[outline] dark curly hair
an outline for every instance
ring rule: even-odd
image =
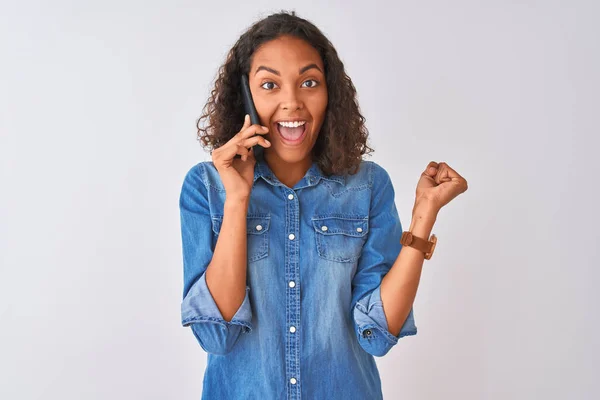
[[[205,149],[212,151],[226,143],[241,130],[245,114],[241,92],[241,75],[249,73],[254,52],[260,45],[284,35],[289,35],[302,39],[314,47],[319,53],[323,61],[328,92],[328,103],[324,120],[312,151],[312,157],[325,175],[355,174],[358,169],[363,155],[374,151],[367,145],[368,131],[365,125],[365,119],[360,113],[355,88],[349,76],[345,73],[344,66],[332,44],[318,28],[310,22],[297,16],[294,12],[281,11],[257,22],[244,32],[230,51],[225,64],[220,67],[214,88],[203,110],[203,115],[197,120],[198,138]],[[201,120],[209,118],[209,123],[205,128],[201,128]]]

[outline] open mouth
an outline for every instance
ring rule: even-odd
[[[285,129],[283,133],[280,128],[282,128],[279,123],[275,123],[277,131],[282,142],[287,145],[292,146],[298,145],[298,144],[302,143],[306,135],[308,128],[307,129],[308,122],[305,122],[303,126],[293,129],[295,130]]]

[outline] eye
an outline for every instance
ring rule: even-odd
[[[317,87],[320,83],[320,82],[314,79],[309,79],[305,81],[304,80],[303,85],[307,82],[314,82],[314,84],[309,86],[305,86],[303,87],[314,88],[316,85]],[[265,85],[270,84],[277,86],[276,85],[274,82],[270,81],[266,81],[260,86],[264,89],[270,91],[274,89],[274,87],[265,87]]]
[[[267,81],[265,82],[260,86],[266,90],[271,90],[273,89],[268,89],[263,86],[266,84],[271,84],[275,85],[275,83],[271,81]]]
[[[320,83],[316,80],[314,79],[310,79],[305,81],[302,83],[311,82],[309,81],[315,82],[315,85],[309,86],[307,87],[311,87],[311,88],[316,86]]]

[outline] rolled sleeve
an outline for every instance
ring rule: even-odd
[[[364,297],[357,303],[354,309],[354,318],[357,327],[358,339],[362,347],[368,352],[376,356],[382,356],[388,353],[391,348],[403,337],[417,334],[417,328],[414,321],[414,316],[412,307],[398,335],[395,336],[389,332],[387,322],[383,308],[383,304],[380,297],[380,286],[370,294]]]
[[[206,277],[204,273],[192,287],[183,301],[181,306],[182,326],[190,326],[196,338],[203,349],[208,352],[221,355],[229,353],[238,340],[241,333],[249,333],[252,329],[251,319],[252,315],[249,298],[250,287],[246,287],[245,298],[233,317],[231,321],[226,321],[219,310],[206,284]]]
[[[369,228],[368,235],[358,262],[357,271],[352,280],[352,297],[351,312],[357,339],[363,349],[372,355],[381,357],[388,353],[401,337],[417,334],[412,307],[399,334],[395,336],[389,332],[380,294],[380,284],[395,262],[402,247],[400,240],[402,233],[402,227],[395,203],[395,193],[389,174],[379,165],[372,163],[372,181],[371,190],[372,194],[369,218]]]
[[[212,221],[209,208],[208,193],[208,188],[203,179],[204,165],[200,163],[190,169],[184,180],[179,201],[181,222],[181,228],[183,255],[183,271],[184,283],[181,307],[181,320],[184,327],[190,326],[193,333],[200,345],[206,352],[222,355],[231,351],[242,333],[249,333],[252,329],[251,319],[252,315],[249,293],[250,288],[246,287],[245,298],[231,321],[226,321],[217,306],[207,286],[205,272],[213,256],[215,243],[213,238]]]

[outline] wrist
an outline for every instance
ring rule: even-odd
[[[416,202],[413,209],[412,218],[409,230],[415,236],[425,239],[429,238],[437,217],[439,210],[435,204],[430,201],[423,201]]]
[[[418,199],[413,206],[412,215],[414,219],[417,216],[427,219],[431,219],[435,220],[436,219],[440,209],[434,201],[426,199]]]
[[[435,218],[426,216],[417,215],[412,218],[411,224],[408,230],[415,236],[423,239],[428,240],[432,232],[435,222]]]
[[[249,204],[249,198],[237,197],[228,198],[226,197],[224,204],[224,211],[229,210],[233,210],[238,211],[242,210],[245,212],[247,211]]]

